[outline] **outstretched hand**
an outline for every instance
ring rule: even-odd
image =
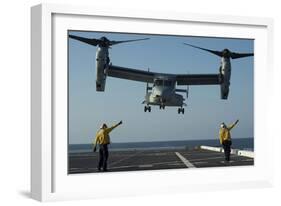
[[[121,125],[123,123],[122,120],[117,124]]]
[[[236,121],[236,125],[239,121],[239,120],[238,118]]]

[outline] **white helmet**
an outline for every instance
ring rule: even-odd
[[[103,129],[105,125],[106,128],[107,127],[106,123],[103,123],[100,127],[100,129]]]

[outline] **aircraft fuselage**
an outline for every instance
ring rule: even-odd
[[[184,101],[184,99],[182,95],[176,93],[176,81],[171,77],[155,77],[153,85],[151,91],[152,92],[148,92],[145,97],[145,103],[148,105],[158,105],[163,107],[168,106],[175,106],[180,107],[185,106]]]

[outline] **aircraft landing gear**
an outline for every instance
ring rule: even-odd
[[[151,107],[149,106],[145,106],[144,108],[144,112],[147,112],[145,111],[151,112]]]
[[[184,113],[184,108],[178,108],[178,114],[182,113],[183,115]]]
[[[161,105],[159,106],[161,110],[162,108],[164,110],[165,109],[165,105]]]

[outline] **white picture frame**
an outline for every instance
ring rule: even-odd
[[[111,8],[96,8],[65,5],[47,4],[43,4],[32,7],[31,12],[31,41],[32,57],[31,64],[32,78],[31,93],[32,97],[31,132],[31,197],[37,200],[42,201],[107,197],[142,194],[153,194],[177,192],[203,191],[238,188],[266,187],[273,186],[273,160],[269,157],[273,156],[273,137],[267,126],[267,111],[270,104],[271,96],[267,91],[271,89],[273,72],[272,61],[272,38],[273,20],[266,18],[225,16],[217,15],[209,15],[182,13],[163,13],[159,12],[130,10],[130,11]],[[255,55],[254,62],[255,68],[254,103],[255,165],[250,167],[192,169],[161,171],[152,171],[75,175],[67,175],[67,160],[65,132],[67,126],[65,105],[67,86],[67,77],[65,68],[67,67],[67,39],[64,35],[68,29],[85,30],[93,30],[93,21],[97,30],[107,31],[110,25],[112,31],[142,33],[181,34],[228,37],[255,38]],[[114,22],[119,21],[118,27]],[[167,24],[171,29],[167,30]]]

